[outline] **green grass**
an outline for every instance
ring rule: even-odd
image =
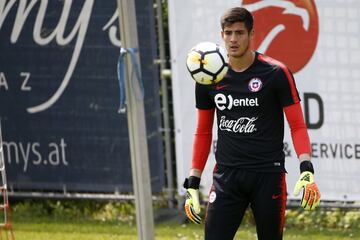
[[[133,240],[137,239],[136,232],[136,226],[129,224],[122,224],[115,222],[104,222],[92,220],[76,220],[78,221],[47,219],[37,219],[33,221],[29,220],[16,220],[12,222],[16,240],[97,240],[109,240],[113,239],[120,240]],[[296,229],[285,229],[284,240],[307,240],[311,239],[320,240],[330,239],[335,240],[349,240],[360,239],[360,229],[339,230],[311,229],[306,230]],[[170,239],[184,240],[203,239],[203,226],[198,226],[191,224],[181,224],[171,222],[167,223],[155,224],[155,239],[165,240]],[[242,226],[238,232],[235,239],[248,240],[257,240],[255,230],[253,226]]]

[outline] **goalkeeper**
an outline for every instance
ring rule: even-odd
[[[221,18],[221,35],[229,56],[229,71],[223,80],[214,85],[201,85],[196,83],[195,91],[198,119],[193,148],[192,166],[189,177],[184,181],[184,186],[187,190],[186,195],[185,210],[186,214],[191,221],[200,224],[203,220],[200,213],[199,190],[201,175],[207,160],[212,140],[212,129],[215,110],[217,115],[217,124],[218,138],[215,155],[216,159],[216,166],[213,173],[213,183],[209,196],[209,201],[205,215],[205,240],[228,240],[233,239],[248,206],[252,209],[256,224],[258,240],[279,240],[283,238],[284,217],[287,194],[286,189],[283,144],[284,130],[284,112],[291,130],[292,141],[300,163],[300,176],[294,191],[295,195],[303,191],[301,206],[306,210],[314,210],[320,201],[320,193],[314,181],[314,170],[311,161],[310,143],[300,104],[300,100],[293,76],[289,69],[282,63],[251,49],[251,40],[254,34],[253,23],[253,18],[250,12],[241,7],[235,7],[225,12]]]

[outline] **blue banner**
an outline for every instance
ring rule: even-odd
[[[4,150],[9,188],[15,191],[34,190],[92,192],[132,192],[132,183],[127,118],[127,114],[119,114],[119,87],[117,77],[117,64],[120,46],[119,25],[116,1],[85,0],[79,1],[68,0],[60,1],[29,1],[25,0],[15,1],[0,1],[0,115],[2,122]],[[156,57],[156,37],[152,1],[137,0],[136,5],[142,73],[145,93],[145,107],[152,185],[153,191],[160,192],[164,184],[163,151],[161,128],[161,111],[159,99],[159,79],[157,66],[153,64]]]

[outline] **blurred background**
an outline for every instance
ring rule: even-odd
[[[10,202],[3,205],[0,229],[9,232],[9,223],[17,239],[102,239],[136,239],[136,213],[129,137],[130,132],[127,113],[119,113],[120,99],[118,68],[121,43],[118,1],[82,0],[0,0],[0,111],[2,139],[2,159],[7,172],[2,171],[2,198]],[[360,174],[360,110],[360,2],[355,0],[288,0],[198,1],[134,0],[136,23],[132,28],[137,33],[138,49],[144,93],[144,115],[142,120],[146,123],[146,134],[152,201],[155,223],[155,239],[203,239],[202,227],[188,224],[182,210],[184,189],[182,183],[190,168],[192,144],[196,121],[194,90],[195,83],[188,74],[185,64],[186,54],[197,42],[210,41],[222,44],[219,20],[222,13],[230,7],[243,6],[252,12],[255,19],[253,48],[285,63],[293,72],[299,92],[311,141],[316,181],[322,193],[321,207],[315,213],[304,212],[298,209],[299,199],[291,195],[298,173],[298,164],[287,125],[284,150],[286,155],[287,183],[289,193],[285,237],[291,239],[330,239],[360,239]],[[201,184],[204,206],[210,186],[217,138],[214,128],[213,146]],[[256,239],[253,217],[248,213],[236,237],[243,239]]]

